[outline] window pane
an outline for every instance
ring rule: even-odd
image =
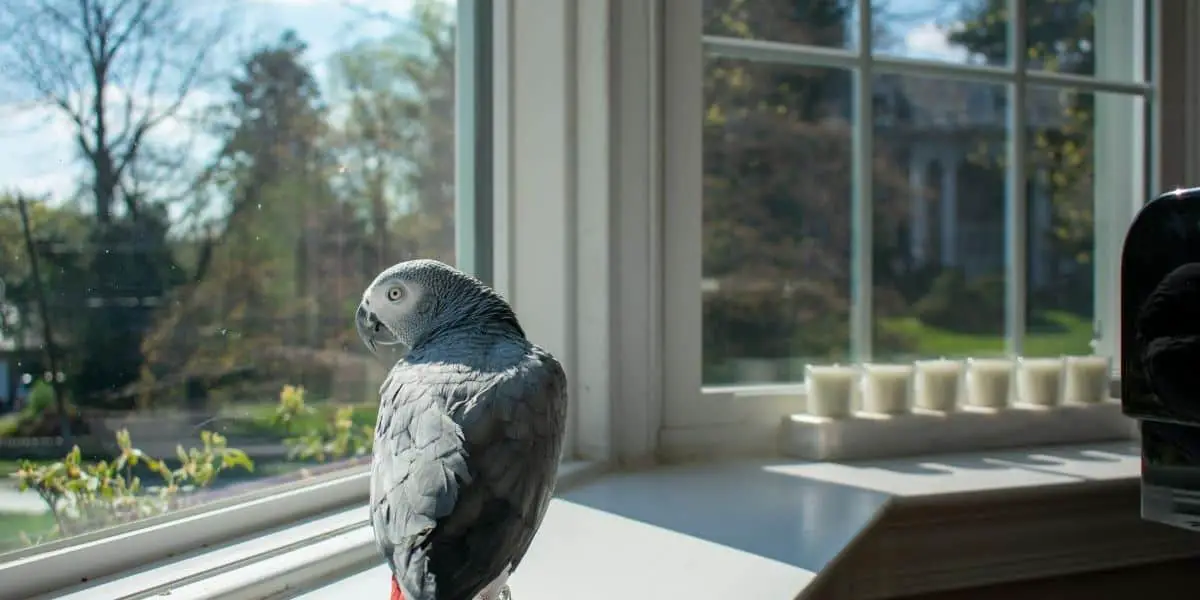
[[[115,482],[95,493],[72,493],[58,510],[60,531],[50,505],[8,479],[0,483],[0,551],[68,535],[236,492],[346,464],[369,445],[384,364],[367,355],[353,332],[352,315],[365,284],[386,265],[417,256],[454,261],[454,6],[452,2],[391,3],[404,10],[353,8],[360,3],[247,1],[221,4],[155,0],[146,11],[131,10],[127,2],[8,0],[0,4],[0,69],[6,74],[0,108],[0,254],[0,469],[6,477],[27,459],[31,476],[78,444],[85,465],[105,461],[118,482],[137,476],[145,487],[178,483],[162,502],[151,488],[136,493]],[[96,69],[84,48],[95,47],[101,29],[131,32],[121,46],[111,46]],[[121,441],[165,463],[142,461],[128,470],[112,468]],[[221,455],[233,460],[213,476],[187,470],[197,463],[221,465]],[[350,444],[333,443],[339,422],[352,421]],[[213,455],[178,458],[175,447],[203,449],[208,441]],[[47,481],[51,488],[81,474],[59,474]],[[220,445],[245,451],[246,462]]]
[[[894,0],[874,3],[872,51],[877,54],[927,60],[969,64],[1000,66],[1007,64],[1009,60],[1007,25],[1007,0]]]
[[[1083,75],[1096,75],[1096,22],[1099,15],[1094,1],[1089,0],[1042,0],[1027,3],[1025,28],[1028,69],[1043,70]],[[1098,11],[1108,18],[1123,17],[1117,32],[1120,39],[1105,40],[1118,52],[1129,53],[1121,62],[1133,63],[1134,59],[1131,42],[1133,33],[1132,8],[1139,3],[1133,0],[1118,3],[1106,3],[1123,5]],[[1108,30],[1114,30],[1110,22]]]
[[[791,67],[722,59],[709,61],[705,71],[703,275],[705,384],[800,380],[804,362],[845,360],[848,348],[851,175],[850,72],[835,69]]]
[[[1117,143],[1100,149],[1101,128],[1126,127],[1135,120],[1137,98],[1112,94],[1085,92],[1058,88],[1034,87],[1028,91],[1028,246],[1027,316],[1025,354],[1049,356],[1091,354],[1096,330],[1096,242],[1119,245],[1121,241],[1096,239],[1096,208],[1099,203],[1128,203],[1129,178],[1139,169],[1133,164],[1137,157],[1129,156],[1113,161],[1097,154],[1102,150],[1117,150]],[[1101,185],[1096,184],[1098,163],[1109,165],[1104,170],[1132,169],[1131,173],[1101,172]]]
[[[877,358],[902,360],[919,357],[963,357],[1004,353],[1005,344],[1005,193],[1006,99],[1005,86],[928,77],[879,75],[874,78],[876,169],[873,243],[874,271],[873,344]]]
[[[704,34],[775,42],[848,49],[857,47],[857,13],[855,0],[704,0]]]

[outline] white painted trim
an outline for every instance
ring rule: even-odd
[[[858,60],[852,72],[853,88],[851,126],[851,193],[850,227],[851,233],[850,266],[849,348],[851,361],[869,362],[873,354],[874,260],[874,164],[876,159],[874,149],[875,127],[860,124],[870,124],[874,109],[874,78],[872,49],[875,24],[871,0],[858,0]]]
[[[661,257],[661,100],[658,92],[662,18],[660,0],[566,0],[549,6],[538,0],[505,0],[495,3],[497,57],[505,57],[495,70],[496,118],[496,286],[511,299],[531,338],[557,355],[568,371],[572,401],[571,447],[576,457],[625,463],[652,461],[657,449],[663,385],[663,294],[671,283],[664,280]]]
[[[703,190],[702,129],[704,102],[702,84],[704,61],[701,36],[703,3],[692,0],[664,0],[663,27],[663,105],[671,108],[663,113],[663,317],[663,436],[673,428],[719,423],[722,406],[705,398],[700,392],[702,377],[702,303],[700,294],[702,274],[702,198]],[[669,446],[665,436],[661,444]]]
[[[148,563],[221,543],[262,530],[293,523],[364,501],[367,496],[369,473],[361,466],[350,473],[342,472],[281,486],[274,486],[253,494],[222,500],[116,528],[108,529],[31,548],[0,564],[0,588],[7,598],[27,598],[57,590],[81,581],[89,581],[131,571]]]
[[[662,163],[661,42],[662,0],[610,0],[610,104],[604,117],[611,133],[607,165],[610,182],[611,230],[609,240],[612,264],[611,314],[612,335],[610,383],[612,459],[625,465],[651,461],[656,455],[661,421],[663,389],[663,292],[670,283],[665,281],[662,265],[662,196],[660,186]]]
[[[1119,357],[1120,341],[1120,259],[1126,230],[1139,209],[1152,195],[1148,179],[1146,158],[1152,142],[1147,139],[1147,101],[1145,97],[1095,93],[1094,220],[1094,309],[1097,321],[1096,352],[1115,358]],[[1112,79],[1144,81],[1148,78],[1143,59],[1148,42],[1145,38],[1147,10],[1145,0],[1132,0],[1119,3],[1097,3],[1095,25],[1097,75]]]
[[[576,246],[574,242],[576,173],[575,34],[575,1],[545,3],[538,0],[504,0],[493,3],[497,69],[494,75],[496,158],[494,176],[496,183],[495,229],[497,248],[494,259],[497,287],[512,303],[530,339],[554,354],[567,370],[571,403],[566,445],[567,456],[574,456],[580,399],[579,370],[589,368],[577,359]]]
[[[610,116],[614,93],[610,75],[612,60],[610,55],[612,8],[606,0],[579,3],[575,22],[570,25],[576,33],[575,97],[578,103],[576,170],[574,200],[577,204],[575,230],[575,271],[582,274],[577,279],[575,317],[577,321],[579,368],[574,375],[577,381],[577,449],[579,458],[608,461],[612,456],[613,414],[614,391],[618,385],[610,375],[618,358],[612,350],[616,341],[614,306],[615,250],[612,243],[616,210],[611,199],[615,185],[610,168],[613,145]]]
[[[772,41],[710,36],[704,36],[704,48],[709,54],[721,57],[799,66],[852,69],[859,67],[860,59],[857,50],[798,45]],[[1013,65],[999,67],[875,54],[871,59],[871,69],[876,73],[882,73],[953,79],[981,83],[1002,84],[1010,82],[1014,77]],[[1030,85],[1066,87],[1125,94],[1145,94],[1153,90],[1149,82],[1085,76],[1049,71],[1030,71],[1025,75]]]
[[[1026,310],[1028,284],[1027,253],[1028,240],[1027,197],[1027,159],[1028,155],[1027,102],[1029,89],[1027,75],[1026,0],[1007,0],[1009,20],[1007,40],[1009,59],[1013,73],[1012,79],[1006,86],[1007,99],[1006,114],[1006,161],[1004,198],[1005,278],[1005,348],[1010,356],[1023,355],[1027,317]]]
[[[211,542],[203,552],[172,559],[172,554],[150,544],[142,560],[112,572],[110,579],[78,585],[80,579],[54,575],[58,585],[32,592],[33,586],[9,587],[8,583],[21,584],[17,581],[0,580],[1,598],[30,598],[43,593],[39,599],[86,600],[100,597],[121,600],[161,595],[192,600],[236,600],[271,597],[340,575],[379,560],[378,552],[364,506],[367,491],[364,473],[360,478],[356,506],[315,520],[292,519],[286,529],[254,535],[245,530],[246,539],[236,543],[219,545]],[[575,462],[561,465],[557,484],[558,490],[565,490],[589,480],[604,472],[604,464]],[[46,579],[43,564],[21,564],[22,578]],[[267,506],[273,505],[274,500],[268,499]],[[113,547],[114,552],[126,550]]]
[[[364,506],[358,506],[300,524],[290,524],[284,528],[251,536],[246,539],[195,552],[170,562],[171,568],[150,568],[95,581],[62,595],[49,594],[57,600],[88,600],[99,597],[116,599],[171,592],[173,599],[180,588],[244,565],[257,565],[267,558],[288,554],[302,548],[310,548],[324,540],[362,529],[368,515]]]
[[[493,3],[492,57],[493,81],[492,101],[493,105],[493,189],[492,193],[493,211],[493,288],[514,304],[517,299],[514,287],[512,267],[514,262],[513,247],[514,241],[512,200],[513,196],[512,166],[513,148],[513,51],[512,10],[508,0],[498,0]]]

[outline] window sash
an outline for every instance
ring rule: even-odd
[[[663,215],[664,306],[669,307],[663,314],[664,387],[660,455],[692,457],[736,451],[772,451],[781,418],[796,411],[794,397],[803,392],[802,382],[704,386],[702,378],[702,185],[701,124],[703,112],[702,83],[706,55],[779,63],[858,70],[859,82],[878,72],[940,77],[1007,85],[1010,100],[1032,85],[1138,97],[1140,107],[1121,121],[1123,130],[1105,126],[1127,158],[1107,157],[1104,164],[1120,163],[1124,168],[1106,172],[1095,186],[1097,320],[1103,323],[1096,352],[1116,357],[1119,350],[1118,265],[1125,228],[1152,191],[1177,182],[1163,178],[1161,157],[1187,152],[1180,165],[1195,165],[1200,159],[1200,119],[1193,116],[1200,62],[1177,49],[1194,42],[1186,33],[1200,26],[1200,9],[1176,6],[1170,8],[1183,14],[1163,19],[1160,0],[1098,3],[1098,10],[1127,12],[1125,18],[1100,17],[1127,32],[1123,43],[1100,42],[1096,48],[1108,61],[1124,58],[1128,76],[1086,76],[1022,69],[1016,65],[978,66],[870,54],[869,42],[850,50],[813,47],[702,35],[702,5],[692,0],[661,0],[666,8],[662,31],[664,104],[671,109],[664,112]],[[855,345],[860,360],[869,358],[871,312],[866,302],[856,308]],[[1024,305],[1011,300],[1023,296],[1025,265],[1010,259],[1009,321]],[[1158,136],[1158,123],[1189,123],[1183,139],[1173,144]],[[1181,81],[1178,101],[1164,106],[1159,89],[1163,82]],[[859,181],[858,220],[869,214],[869,193]],[[856,258],[869,256],[870,236],[861,235],[854,241]],[[858,157],[869,155],[869,134],[858,133],[855,152]],[[1010,14],[1024,13],[1025,0],[1010,0]],[[858,296],[871,288],[859,278]],[[859,0],[859,15],[865,15],[867,0]],[[1010,147],[1010,154],[1024,155],[1024,147]],[[1163,47],[1176,49],[1165,63]],[[871,275],[860,263],[854,271]],[[1097,25],[1097,35],[1106,35],[1102,25]],[[1009,351],[1019,351],[1020,344],[1010,344]],[[1007,244],[1021,240],[1011,234]],[[1024,182],[1014,188],[1023,193]]]
[[[1153,0],[1137,0],[1119,3],[1097,3],[1096,50],[1098,56],[1096,77],[1026,69],[1024,49],[1026,0],[1008,0],[1008,42],[1011,60],[1003,67],[914,59],[874,54],[872,8],[869,0],[858,0],[858,46],[851,50],[703,35],[705,55],[775,64],[846,69],[853,72],[855,85],[853,124],[853,155],[850,344],[852,361],[865,362],[872,360],[873,290],[872,248],[873,174],[868,167],[873,157],[873,107],[871,85],[875,74],[911,75],[1006,85],[1007,115],[1005,215],[1006,351],[1015,357],[1022,354],[1026,332],[1027,235],[1026,200],[1026,94],[1031,87],[1058,87],[1084,93],[1113,94],[1140,99],[1129,112],[1122,102],[1099,96],[1096,136],[1115,141],[1096,145],[1102,164],[1127,166],[1098,173],[1094,191],[1096,266],[1094,294],[1097,298],[1097,352],[1116,356],[1116,325],[1119,317],[1115,303],[1118,259],[1124,230],[1137,211],[1130,211],[1150,196],[1153,162],[1146,149],[1153,146],[1152,110],[1146,109],[1154,100],[1154,85],[1147,73],[1147,32],[1152,31]],[[1123,198],[1139,198],[1133,205]]]

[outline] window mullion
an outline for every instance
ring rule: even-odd
[[[858,5],[858,60],[855,77],[852,125],[852,203],[850,342],[850,352],[853,360],[863,363],[872,359],[872,318],[873,306],[872,291],[873,269],[872,262],[873,160],[872,43],[872,9],[870,0],[859,0]]]
[[[1026,134],[1026,55],[1025,0],[1008,0],[1008,45],[1015,78],[1008,86],[1007,124],[1008,136],[1005,205],[1006,226],[1005,230],[1006,284],[1005,314],[1006,348],[1009,355],[1022,355],[1026,320],[1027,237],[1026,168],[1027,153]]]

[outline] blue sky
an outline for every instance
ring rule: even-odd
[[[347,8],[347,4],[356,4],[398,15],[407,14],[412,0],[233,0],[241,3],[238,39],[265,42],[276,39],[286,29],[293,29],[309,46],[309,57],[323,86],[327,84],[325,60],[357,40],[384,35],[391,31],[389,24],[365,25],[359,14]],[[74,189],[78,180],[79,166],[71,140],[71,129],[64,119],[47,109],[0,99],[0,190],[15,190],[63,198]],[[887,14],[900,18],[892,20],[892,36],[897,44],[894,53],[915,57],[945,60],[963,60],[961,52],[946,43],[945,24],[951,22],[959,3],[934,0],[890,0]],[[164,138],[189,133],[188,126],[180,122],[166,122],[156,132]],[[192,109],[214,101],[213,92],[193,94]],[[198,159],[212,150],[212,144],[202,142],[193,147]]]
[[[293,29],[309,46],[308,55],[317,76],[324,88],[328,78],[326,64],[329,58],[358,40],[386,35],[394,30],[394,26],[379,21],[373,26],[346,5],[356,4],[401,16],[406,15],[411,6],[410,0],[231,0],[240,3],[237,27],[230,37],[243,47],[274,41],[287,29]],[[15,190],[64,198],[75,188],[79,170],[72,141],[70,125],[52,110],[0,97],[0,190]],[[217,100],[227,88],[219,84],[213,90],[193,93],[188,108],[193,110]],[[160,137],[177,136],[190,130],[184,123],[167,121],[156,130]],[[211,152],[213,146],[202,142],[192,148],[195,153]]]

